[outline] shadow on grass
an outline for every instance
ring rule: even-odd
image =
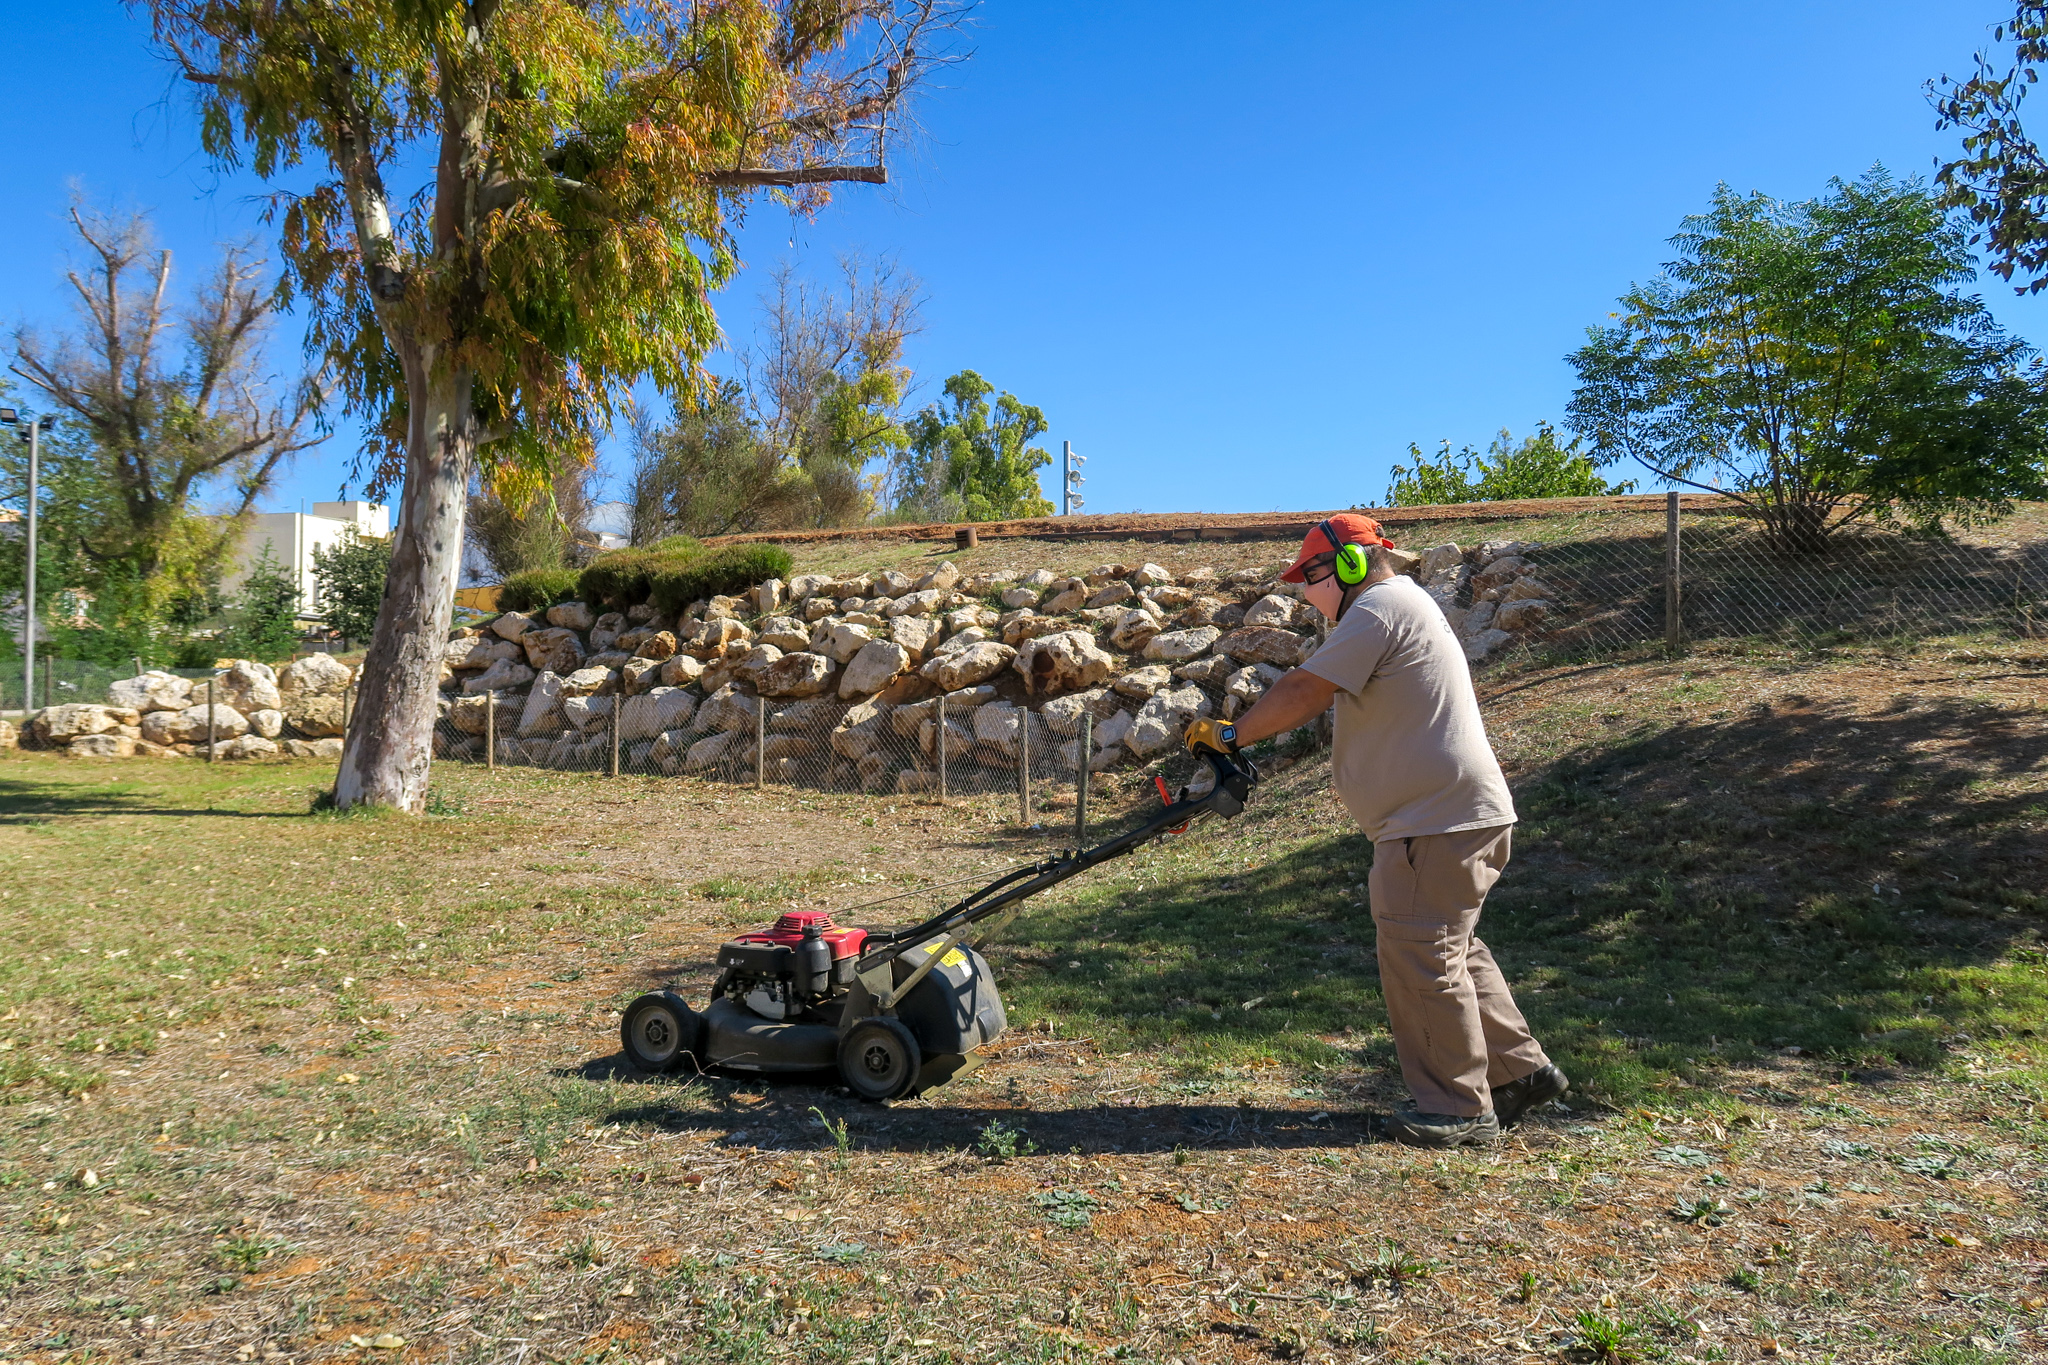
[[[208,816],[237,819],[308,819],[309,811],[255,811],[221,808],[208,805],[172,806],[153,804],[161,794],[143,791],[133,793],[103,789],[72,789],[44,781],[0,778],[0,825],[34,825],[64,818],[116,815],[169,816]]]
[[[1710,1080],[1717,1066],[1792,1047],[1850,1068],[1933,1064],[1964,1035],[2030,1034],[2048,1014],[2048,978],[2041,943],[2048,878],[2039,826],[2048,820],[2048,732],[1993,708],[1903,697],[1876,712],[1798,704],[1715,721],[1638,729],[1568,755],[1520,784],[1517,853],[1481,924],[1535,1029],[1587,1096],[1619,1104]],[[1092,1039],[1098,1052],[1158,1048],[1193,1092],[1220,1073],[1268,1064],[1392,1069],[1363,886],[1372,850],[1356,832],[1288,840],[1252,821],[1196,833],[1203,871],[1081,883],[1066,900],[1047,899],[987,950],[1015,1023]],[[1272,808],[1304,799],[1328,776],[1319,765],[1270,785],[1260,798]]]

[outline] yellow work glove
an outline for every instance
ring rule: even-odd
[[[1237,747],[1235,726],[1231,723],[1209,718],[1195,720],[1189,725],[1185,734],[1185,745],[1192,754],[1203,746],[1227,754],[1234,753]]]

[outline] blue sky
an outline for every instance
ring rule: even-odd
[[[1559,419],[1572,384],[1565,356],[1631,282],[1653,274],[1682,215],[1702,208],[1716,181],[1802,199],[1881,160],[1896,173],[1927,175],[1954,138],[1935,130],[1923,86],[1934,75],[1964,71],[2009,2],[1640,4],[1146,3],[987,0],[968,38],[975,51],[920,106],[925,135],[898,157],[891,187],[850,189],[814,223],[762,206],[742,236],[750,270],[720,303],[728,331],[743,339],[769,271],[782,260],[824,274],[843,251],[891,255],[925,282],[925,328],[909,351],[928,400],[951,371],[968,367],[1047,412],[1050,450],[1064,438],[1089,455],[1088,511],[1250,511],[1375,502],[1409,441],[1483,444],[1496,429]],[[150,207],[191,283],[218,239],[259,233],[251,179],[215,177],[198,154],[190,104],[144,47],[145,23],[114,3],[8,4],[9,70],[0,134],[7,156],[0,212],[0,319],[48,322],[59,308],[68,182],[112,203]],[[335,497],[353,454],[345,432],[286,476],[272,505]],[[2005,324],[2038,344],[2048,341],[2048,299],[2020,299],[1993,276],[1980,286]]]

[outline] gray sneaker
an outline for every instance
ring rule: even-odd
[[[1504,1129],[1515,1125],[1526,1112],[1562,1097],[1569,1089],[1568,1078],[1553,1064],[1547,1064],[1528,1076],[1492,1089],[1491,1096],[1500,1127]]]
[[[1399,1106],[1385,1123],[1386,1134],[1392,1141],[1404,1145],[1426,1148],[1443,1148],[1493,1145],[1499,1138],[1499,1124],[1492,1113],[1475,1116],[1460,1116],[1419,1112],[1410,1104]]]

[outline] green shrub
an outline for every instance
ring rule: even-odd
[[[656,574],[682,568],[705,556],[703,545],[692,537],[678,535],[648,545],[615,550],[597,556],[580,576],[579,590],[583,601],[622,610],[649,600]]]
[[[510,576],[501,587],[499,601],[500,609],[535,613],[559,602],[572,599],[577,593],[579,576],[577,570],[562,568],[530,570]]]
[[[679,615],[691,602],[717,595],[737,594],[770,578],[789,578],[794,563],[789,553],[780,547],[766,544],[741,544],[717,549],[692,562],[658,571],[652,578],[651,599],[659,612]]]

